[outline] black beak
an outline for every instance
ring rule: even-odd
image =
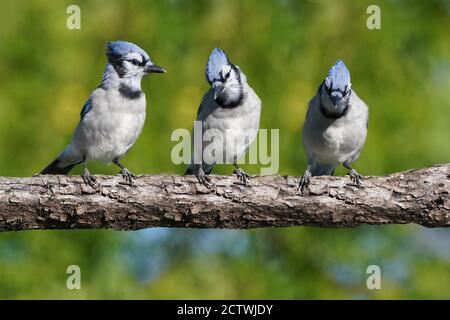
[[[150,65],[152,66],[146,66],[145,68],[145,72],[148,73],[166,73],[166,70],[159,66],[155,65]]]
[[[214,100],[215,100],[220,96],[224,89],[223,85],[217,85],[213,87]]]
[[[337,96],[331,95],[330,94],[330,98],[335,108],[337,108],[338,104],[340,104],[340,102],[341,102],[343,98],[341,96],[335,95]]]
[[[337,97],[336,96],[332,96],[331,94],[330,98],[334,106],[338,105],[337,104]]]

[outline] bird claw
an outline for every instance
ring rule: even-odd
[[[306,171],[303,176],[302,176],[300,181],[299,184],[297,191],[302,195],[304,195],[304,192],[306,188],[308,188],[311,178],[311,173],[308,171]]]
[[[240,168],[236,168],[233,173],[237,175],[239,182],[235,183],[238,184],[240,184],[245,186],[246,188],[248,185],[250,176],[244,171]]]
[[[351,169],[349,173],[351,181],[357,185],[359,188],[360,186],[361,188],[364,177],[358,173],[355,169]]]
[[[211,189],[214,187],[214,183],[211,180],[206,174],[202,173],[197,176],[199,183],[200,183],[206,187],[206,188]]]
[[[86,172],[82,174],[82,176],[84,183],[90,186],[94,189],[96,189],[98,185],[97,182],[97,181],[93,176],[88,173],[90,172]]]
[[[136,176],[131,172],[128,169],[124,168],[120,171],[120,173],[128,185],[133,186],[136,178]]]

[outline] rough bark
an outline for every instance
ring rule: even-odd
[[[234,176],[211,176],[217,187],[211,191],[199,185],[194,176],[170,176],[166,175],[140,176],[134,187],[123,184],[122,177],[96,176],[100,186],[97,190],[85,185],[79,176],[37,176],[29,178],[0,178],[0,231],[15,231],[33,229],[100,229],[131,230],[154,227],[223,228],[242,229],[264,227],[308,226],[327,227],[354,227],[364,224],[397,224],[414,223],[429,227],[450,227],[450,163],[381,177],[366,177],[363,187],[359,188],[350,182],[349,177],[313,177],[307,194],[302,196],[297,193],[298,177],[266,176],[253,177],[248,188],[238,185]]]

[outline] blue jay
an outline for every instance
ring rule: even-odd
[[[206,78],[211,87],[203,97],[197,115],[197,121],[201,121],[201,129],[202,141],[201,146],[196,146],[194,141],[193,157],[185,174],[194,174],[202,184],[211,189],[214,185],[208,177],[217,161],[205,161],[205,150],[212,150],[221,157],[224,163],[232,163],[235,168],[234,172],[237,176],[241,184],[247,185],[249,176],[237,165],[237,159],[247,152],[249,147],[256,137],[259,127],[261,108],[261,101],[252,88],[248,85],[246,77],[238,67],[230,62],[225,52],[218,48],[214,48],[210,56],[206,68]],[[194,137],[199,134],[199,128],[194,126]],[[209,133],[214,136],[210,139],[206,138]]]
[[[366,140],[368,125],[368,108],[351,87],[350,72],[342,61],[338,60],[320,86],[317,93],[309,103],[307,114],[302,133],[302,140],[308,160],[308,166],[299,184],[299,188],[302,194],[309,183],[311,176],[328,175],[333,175],[335,168],[341,164],[346,168],[350,170],[349,175],[353,182],[360,186],[363,178],[351,165],[358,157]]]
[[[81,118],[76,128],[71,142],[59,156],[40,173],[43,174],[68,174],[75,165],[83,163],[84,171],[82,175],[84,182],[94,188],[98,185],[96,179],[90,175],[87,165],[87,161],[96,160],[108,163],[113,163],[120,168],[120,172],[127,183],[132,185],[135,177],[129,170],[122,165],[120,161],[136,141],[142,130],[146,115],[146,98],[141,89],[141,81],[144,75],[151,73],[165,73],[164,69],[152,63],[148,54],[136,45],[125,41],[108,42],[106,54],[108,60],[100,86],[93,91],[81,111]]]

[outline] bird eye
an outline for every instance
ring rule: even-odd
[[[133,59],[129,61],[134,65],[138,65],[139,63],[140,62],[136,59]]]
[[[225,79],[229,79],[231,74],[231,71],[230,71],[225,75]]]

